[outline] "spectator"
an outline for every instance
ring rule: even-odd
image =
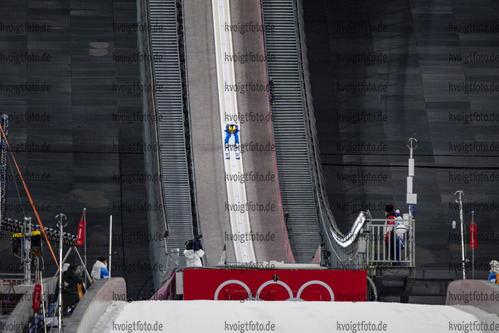
[[[62,303],[64,312],[68,311],[68,313],[71,312],[72,308],[79,302],[80,298],[80,289],[84,294],[84,283],[82,278],[76,272],[76,265],[72,264],[64,263],[62,270]],[[59,291],[59,284],[56,285],[55,295],[57,295]]]
[[[385,230],[385,235],[386,259],[393,260],[394,258],[394,250],[392,245],[393,241],[393,232],[394,228],[393,226],[395,223],[395,219],[396,215],[394,211],[394,205],[393,203],[385,206],[385,216],[386,218],[384,230]]]
[[[201,267],[202,263],[201,258],[205,255],[204,251],[199,247],[201,246],[197,246],[196,247],[197,243],[193,242],[193,240],[190,240],[185,243],[186,250],[185,248],[184,253],[185,258],[186,256],[186,266],[189,267]]]
[[[400,215],[400,210],[397,209],[395,212],[396,217],[395,220],[395,231],[394,235],[396,236],[396,260],[400,260],[401,256],[401,252],[405,247],[405,238],[404,236],[406,231],[406,227],[402,218]],[[400,262],[396,265],[401,266]]]
[[[490,273],[489,276],[488,281],[497,284],[499,284],[499,262],[495,260],[493,260],[488,264],[490,265],[489,269]]]
[[[95,263],[92,268],[91,276],[93,281],[96,280],[109,277],[109,272],[107,268],[107,261],[105,257],[99,257]]]

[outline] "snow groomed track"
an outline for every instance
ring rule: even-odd
[[[237,92],[231,89],[225,89],[226,85],[232,87],[236,82],[235,78],[234,63],[226,61],[223,56],[224,53],[233,54],[232,38],[231,31],[226,31],[225,26],[230,24],[230,9],[228,0],[213,0],[212,3],[216,58],[218,93],[220,109],[219,110],[222,127],[221,130],[221,139],[225,138],[225,131],[226,119],[238,119]],[[227,195],[227,204],[230,217],[230,222],[233,234],[233,243],[237,262],[256,262],[256,257],[253,242],[246,239],[242,241],[239,239],[244,235],[250,234],[251,230],[248,211],[244,208],[247,202],[246,191],[246,187],[244,182],[236,182],[226,181]],[[225,160],[224,166],[226,174],[233,175],[244,174],[242,158],[236,159],[234,150],[230,148],[230,158]],[[232,121],[237,125],[240,129],[240,124],[236,121]],[[222,152],[220,152],[220,158],[224,158]]]
[[[193,320],[212,331],[223,332],[381,332],[403,332],[407,333],[432,332],[491,332],[499,329],[499,323],[496,315],[468,306],[423,305],[390,303],[312,302],[249,302],[227,301],[203,301],[169,302],[148,301],[128,303],[124,302],[114,302],[104,313],[93,332],[129,332],[160,331],[179,332],[192,329]]]

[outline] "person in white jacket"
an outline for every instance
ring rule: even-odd
[[[107,261],[105,257],[99,257],[95,263],[92,268],[91,276],[93,280],[96,280],[109,277],[109,272],[107,268]]]
[[[489,276],[488,281],[497,284],[499,284],[499,279],[498,281],[499,273],[499,262],[495,260],[492,260],[489,264],[489,272],[490,272]]]
[[[186,250],[185,248],[184,253],[185,258],[186,256],[186,266],[189,267],[199,267],[203,266],[202,263],[201,259],[204,255],[205,253],[202,249],[194,250],[193,247],[193,242],[194,241],[190,240],[185,243]]]

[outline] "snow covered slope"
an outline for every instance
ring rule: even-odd
[[[246,302],[224,301],[143,301],[130,303],[113,302],[101,318],[93,332],[185,332],[200,329],[204,332],[315,332],[402,332],[406,333],[435,332],[488,332],[499,331],[499,317],[470,306],[421,305],[392,303],[300,302]]]

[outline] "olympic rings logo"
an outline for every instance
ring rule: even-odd
[[[312,280],[305,283],[301,286],[297,293],[296,297],[297,298],[293,297],[293,293],[290,287],[285,283],[281,281],[277,281],[271,280],[264,282],[259,288],[256,294],[253,298],[249,287],[245,283],[239,280],[227,280],[219,285],[216,291],[214,296],[214,300],[218,300],[219,294],[222,288],[230,284],[236,284],[242,286],[248,294],[248,298],[240,301],[261,301],[260,296],[263,289],[268,285],[277,284],[282,286],[288,291],[289,297],[286,301],[306,301],[300,298],[302,293],[305,288],[311,285],[320,285],[327,289],[329,293],[331,298],[331,302],[334,302],[334,294],[330,286],[325,283],[325,282],[317,280]]]

